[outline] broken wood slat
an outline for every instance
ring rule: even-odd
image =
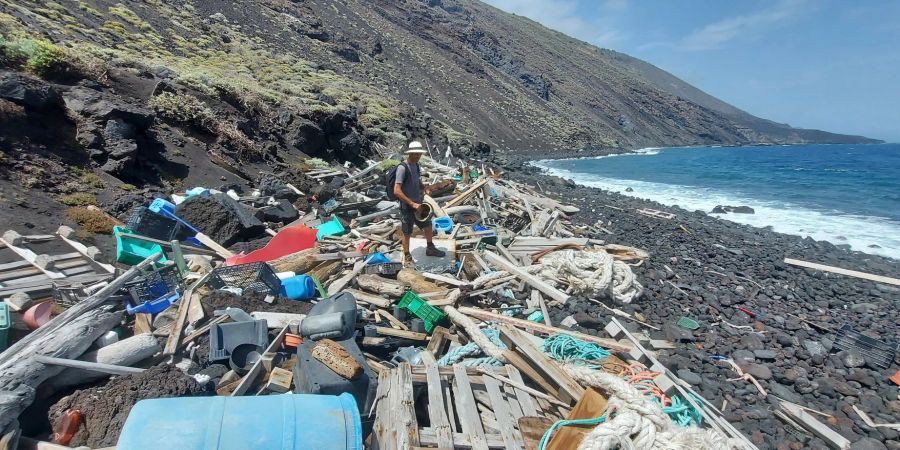
[[[207,247],[211,249],[219,256],[223,258],[227,258],[232,256],[235,254],[218,243],[208,236],[202,233],[196,233],[195,238]]]
[[[475,402],[475,398],[470,385],[469,380],[464,368],[459,365],[454,365],[454,391],[456,402],[456,407],[460,422],[464,433],[468,435],[474,450],[487,449],[488,447],[482,422]]]
[[[443,206],[445,209],[459,204],[466,200],[470,196],[479,190],[482,186],[488,182],[488,178],[483,178],[471,185],[468,189],[452,199],[445,203]]]
[[[516,430],[517,423],[510,409],[510,405],[503,396],[501,392],[499,383],[494,379],[490,377],[483,377],[482,379],[491,402],[491,405],[507,450],[517,450],[523,447],[522,439]]]
[[[377,314],[387,319],[391,324],[393,328],[406,331],[409,331],[409,327],[401,321],[385,310],[376,311]]]
[[[376,391],[376,397],[372,407],[375,409],[375,421],[373,425],[373,434],[375,442],[375,448],[382,450],[388,450],[398,448],[396,437],[391,432],[392,420],[390,408],[390,398],[394,391],[392,384],[394,380],[393,374],[393,370],[385,370],[378,373],[378,385]]]
[[[74,231],[72,228],[65,226],[58,227],[57,234],[60,239],[86,258],[94,265],[111,274],[115,272],[114,266],[104,263],[99,262],[94,259],[99,252],[99,250],[95,247],[92,249],[77,241],[70,239],[70,236],[74,235]]]
[[[664,219],[669,220],[674,218],[675,214],[665,212],[653,209],[645,208],[637,209],[636,208],[635,212],[646,216]]]
[[[485,251],[483,255],[486,260],[501,267],[505,270],[515,275],[520,279],[524,281],[531,286],[541,291],[541,292],[565,305],[570,296],[541,280],[535,276],[525,272],[522,268],[510,261],[490,251]]]
[[[470,287],[471,283],[442,275],[424,272],[420,274],[425,278],[432,280],[437,281],[457,287]]]
[[[424,333],[421,333],[404,330],[398,330],[393,328],[385,327],[375,327],[377,333],[383,335],[397,337],[407,339],[420,341],[424,341],[428,340],[428,335]]]
[[[522,380],[521,375],[516,368],[516,366],[508,366],[513,369],[518,377],[515,381],[509,378],[507,378],[483,368],[476,368],[477,371],[483,375],[491,377],[545,400],[553,404],[565,407],[568,407],[568,404],[562,402],[547,394],[526,386]],[[548,390],[552,392],[554,390],[550,384]],[[517,357],[519,356],[512,353]],[[529,372],[534,372],[530,370]]]
[[[357,300],[361,302],[370,304],[382,308],[390,308],[393,302],[380,296],[359,290],[350,288],[343,290],[353,295]]]
[[[435,430],[437,445],[443,448],[453,448],[454,445],[452,432],[445,407],[441,379],[433,355],[426,351],[422,353],[431,355],[431,360],[425,362],[426,375],[427,379],[429,420],[432,428]]]
[[[263,364],[264,358],[261,358],[255,362],[251,368],[231,394],[231,396],[241,396],[253,385],[260,374],[264,369]],[[267,348],[264,353],[273,353],[280,347],[289,328],[288,326],[285,326]]]
[[[152,320],[152,315],[147,313],[136,313],[135,318],[134,333],[137,334],[149,333],[152,332],[152,328],[151,324]]]
[[[391,421],[395,424],[398,437],[397,448],[406,448],[420,445],[414,402],[412,376],[409,363],[404,362],[399,364],[398,368],[393,370],[394,377],[396,384],[392,383],[390,410],[393,416]]]
[[[178,306],[175,320],[173,323],[163,351],[163,355],[173,355],[176,351],[180,342],[190,307],[192,302],[200,302],[199,298],[194,299],[194,290],[205,283],[210,276],[212,272],[209,272],[186,289],[182,296]]]
[[[842,450],[850,449],[851,442],[815,418],[798,405],[782,400],[780,404],[781,409],[795,421],[814,434],[823,440],[830,446],[835,449]]]
[[[827,265],[789,258],[785,258],[784,261],[787,264],[829,272],[877,282],[900,286],[900,279],[851,270]]]
[[[527,330],[534,331],[550,335],[560,333],[567,334],[581,340],[597,344],[609,350],[617,352],[630,352],[634,346],[621,343],[613,339],[597,337],[569,330],[566,330],[537,323],[526,320],[514,318],[476,308],[468,307],[461,307],[457,310],[464,314],[485,321],[493,321],[507,324]]]
[[[526,387],[519,371],[513,365],[506,365],[505,367],[510,380],[519,383],[521,386],[508,385],[514,388],[516,393],[516,398],[522,410],[524,416],[539,416],[537,405],[526,390],[522,389],[522,387]]]
[[[208,332],[210,328],[214,325],[226,322],[231,317],[226,314],[223,314],[210,321],[205,325],[195,330],[185,337],[181,342],[180,346],[185,345],[200,336]]]
[[[584,389],[554,361],[549,358],[526,337],[521,331],[508,325],[499,325],[502,339],[509,349],[514,351],[523,356],[535,371],[542,374],[545,379],[551,380],[557,387],[556,392],[558,397],[565,402],[573,402],[579,400],[584,393]]]
[[[441,450],[452,449],[473,449],[473,444],[468,434],[460,432],[453,432],[453,445],[450,447],[437,447]],[[431,447],[438,445],[435,430],[429,427],[419,429],[420,441],[420,445]],[[493,449],[505,449],[505,444],[501,435],[490,433],[485,435],[486,448]]]

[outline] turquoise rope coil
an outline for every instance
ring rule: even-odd
[[[484,354],[475,342],[469,342],[467,344],[450,349],[444,356],[437,361],[438,365],[443,366],[447,366],[459,364],[465,367],[492,366],[503,366],[502,362],[492,357],[484,357],[472,358]],[[492,343],[501,349],[507,348],[500,338],[499,332],[491,328],[480,329],[489,339]]]
[[[542,436],[538,445],[538,450],[544,450],[551,440],[553,433],[562,427],[572,425],[589,425],[594,426],[605,422],[607,415],[605,414],[599,417],[590,419],[584,419],[562,420],[556,421]]]
[[[578,339],[566,334],[555,334],[544,340],[542,350],[552,358],[558,361],[564,361],[596,369],[600,367],[599,365],[585,363],[587,361],[597,361],[605,359],[610,356],[610,352],[598,345]]]

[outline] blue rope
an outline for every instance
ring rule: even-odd
[[[580,340],[569,335],[563,334],[555,334],[544,340],[542,350],[555,360],[570,362],[592,368],[598,368],[598,365],[588,364],[584,361],[596,361],[605,359],[610,356],[610,352],[596,344]]]
[[[450,349],[444,356],[437,361],[438,365],[445,366],[449,366],[457,363],[467,367],[474,367],[486,365],[493,366],[503,366],[502,362],[492,357],[481,357],[473,359],[466,359],[483,353],[474,341],[461,346]],[[507,348],[500,338],[500,334],[497,330],[490,328],[480,329],[489,339],[492,343],[502,349]]]
[[[702,415],[688,403],[677,394],[671,396],[671,405],[662,408],[663,412],[670,416],[673,422],[677,425],[684,428],[694,425],[699,426],[702,421]],[[691,394],[695,401],[700,401],[695,395]]]
[[[538,450],[544,450],[551,440],[553,433],[561,427],[573,425],[586,425],[595,426],[606,421],[608,415],[604,414],[596,418],[588,419],[558,420],[542,435],[538,445]]]

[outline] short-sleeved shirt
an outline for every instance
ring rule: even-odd
[[[420,174],[420,166],[416,163],[405,162],[397,167],[396,176],[396,183],[401,184],[401,191],[411,200],[417,203],[421,203],[424,198]],[[401,201],[401,207],[406,206]],[[407,172],[407,166],[409,169]]]

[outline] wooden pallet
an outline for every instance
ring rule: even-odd
[[[504,378],[524,385],[521,374],[511,365],[491,369],[499,378],[473,374],[471,370],[458,365],[451,367],[438,367],[432,358],[426,357],[424,365],[411,366],[402,362],[398,368],[380,372],[374,429],[374,447],[383,450],[400,448],[487,449],[521,449],[532,443],[533,433],[526,437],[520,427],[520,418],[560,417],[558,409],[544,400],[499,379]],[[428,413],[428,426],[420,426],[416,418],[417,409]],[[415,396],[417,389],[427,390],[427,395]]]
[[[24,236],[14,231],[6,231],[0,238],[0,257],[6,260],[16,259],[11,262],[0,264],[0,298],[7,297],[17,293],[26,293],[34,300],[47,299],[56,287],[66,287],[79,288],[111,278],[115,271],[113,266],[98,262],[93,258],[100,252],[94,247],[89,247],[72,239],[72,230],[67,227],[60,227],[57,234]],[[58,248],[72,248],[72,252],[49,255],[38,247],[54,245]]]

